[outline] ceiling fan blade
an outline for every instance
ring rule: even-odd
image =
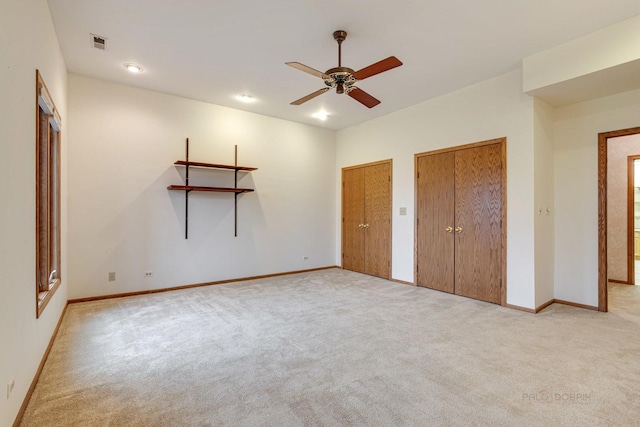
[[[358,80],[362,80],[372,76],[389,70],[404,64],[394,56],[391,56],[387,58],[362,69],[357,71],[353,75],[353,77]]]
[[[299,105],[308,101],[324,93],[330,89],[326,87],[312,93],[308,95],[290,103],[290,105]]]
[[[329,78],[329,76],[324,73],[307,66],[298,62],[286,62],[285,64],[297,69],[305,72],[320,78],[325,79]]]
[[[366,106],[366,107],[371,108],[379,104],[380,101],[361,89],[352,86],[352,90],[348,92],[348,95],[359,102]]]

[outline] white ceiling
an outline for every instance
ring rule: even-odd
[[[227,1],[203,0],[49,0],[49,5],[67,67],[70,72],[289,120],[338,130],[393,112],[517,68],[522,58],[640,14],[639,0],[351,0],[243,0]],[[338,28],[349,32],[342,50],[343,65],[357,70],[394,54],[404,65],[361,82],[357,85],[380,100],[381,104],[369,109],[347,96],[328,92],[300,106],[293,106],[288,103],[325,86],[321,79],[286,66],[284,62],[297,61],[321,71],[337,66],[337,45],[331,34]],[[99,51],[90,45],[90,32],[108,38],[106,51]],[[124,70],[123,63],[134,62],[144,66],[144,73],[134,75]],[[244,105],[235,96],[246,93],[255,97],[256,102]],[[330,117],[324,123],[310,116],[322,108]]]

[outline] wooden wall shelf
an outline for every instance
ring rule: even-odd
[[[174,163],[175,165],[197,167],[210,168],[231,170],[244,171],[248,171],[246,172],[257,170],[257,168],[251,167],[228,165],[199,162],[196,162],[179,160]]]
[[[258,168],[237,165],[237,144],[235,147],[235,165],[229,165],[210,163],[189,161],[189,140],[187,137],[186,142],[186,160],[179,160],[173,163],[177,166],[185,166],[185,185],[171,185],[167,187],[168,190],[185,192],[185,239],[188,239],[188,196],[191,191],[206,192],[211,192],[234,193],[234,234],[237,238],[237,198],[239,194],[255,191],[253,189],[237,187],[238,179],[238,172],[248,172],[256,170]],[[234,171],[234,187],[223,187],[193,186],[189,185],[189,167],[220,169]]]
[[[171,185],[166,188],[169,190],[194,191],[207,192],[227,192],[236,193],[253,192],[255,189],[241,188],[213,187],[199,186],[175,185]]]

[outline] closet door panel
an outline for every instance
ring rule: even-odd
[[[418,267],[416,278],[417,285],[451,293],[454,293],[454,247],[455,237],[453,232],[455,213],[455,152],[446,153],[417,157],[417,188],[416,192],[417,214],[416,239],[416,263]]]
[[[384,278],[390,278],[391,216],[391,165],[387,163],[364,167],[365,196],[364,219],[365,226],[364,230],[365,238],[364,254],[365,262],[365,273]]]
[[[502,181],[501,148],[500,143],[457,151],[455,155],[455,193],[456,197],[455,216],[456,237],[455,248],[455,293],[461,295],[494,303],[500,303],[501,291],[501,255]]]
[[[363,168],[343,170],[343,183],[342,206],[343,211],[342,236],[342,249],[343,253],[342,262],[342,268],[359,272],[364,272],[365,261],[364,258],[364,229],[362,226],[364,223],[364,185],[365,185]]]

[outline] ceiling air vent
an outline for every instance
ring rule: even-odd
[[[92,47],[93,47],[100,50],[106,50],[106,44],[107,38],[93,34],[90,34],[91,38],[91,43]]]

